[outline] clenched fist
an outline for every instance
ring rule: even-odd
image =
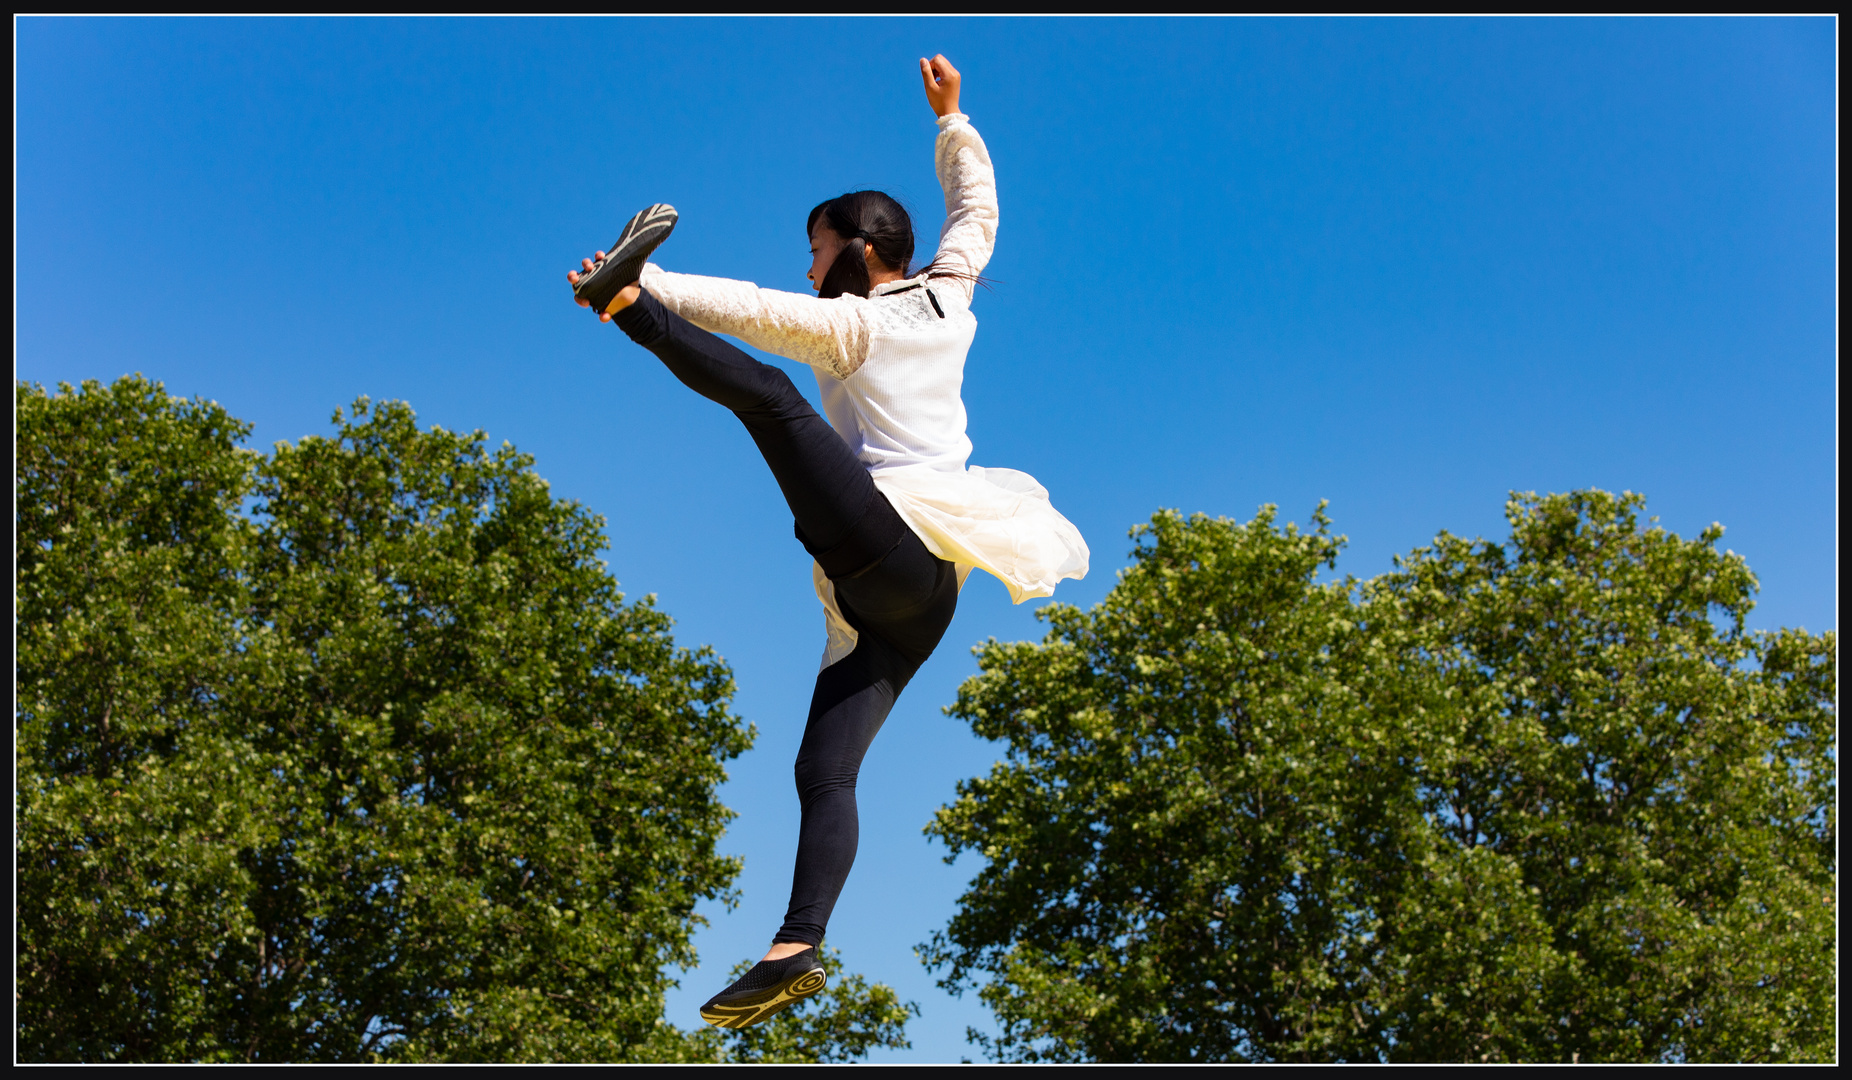
[[[959,112],[959,92],[961,77],[959,73],[941,53],[928,60],[923,58],[918,60],[927,98],[936,115],[943,116]]]

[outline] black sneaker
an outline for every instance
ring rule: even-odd
[[[784,959],[757,963],[733,984],[709,1000],[700,1010],[702,1018],[709,1023],[732,1029],[744,1028],[761,1022],[794,1003],[815,994],[824,988],[827,976],[812,947]]]
[[[669,204],[655,204],[633,217],[599,262],[578,281],[574,288],[575,297],[588,301],[594,311],[603,313],[620,290],[636,282],[648,257],[669,235],[678,220],[677,212]]]

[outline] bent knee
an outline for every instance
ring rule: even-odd
[[[853,794],[856,788],[859,770],[846,770],[839,767],[825,767],[809,765],[801,760],[794,769],[794,782],[801,801],[807,804],[816,799],[843,793]]]
[[[783,420],[799,418],[814,413],[814,409],[784,371],[761,363],[750,384],[747,400],[733,410],[743,418],[759,418]]]

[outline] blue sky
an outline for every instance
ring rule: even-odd
[[[611,569],[631,596],[655,593],[686,645],[711,644],[732,664],[759,745],[734,766],[724,798],[741,813],[724,846],[746,857],[742,903],[699,937],[704,964],[670,1000],[670,1020],[686,1025],[734,962],[761,952],[785,905],[797,813],[790,770],[822,641],[821,613],[778,492],[733,418],[679,386],[651,357],[571,303],[563,273],[644,204],[671,201],[683,218],[657,260],[667,267],[805,290],[807,210],[841,191],[878,186],[910,205],[925,247],[942,217],[915,58],[943,51],[965,74],[964,104],[996,162],[1003,218],[964,385],[976,462],[1032,472],[1092,543],[1094,571],[1056,599],[1091,606],[1126,562],[1128,528],[1163,506],[1246,519],[1264,502],[1302,523],[1321,498],[1351,544],[1338,569],[1368,576],[1439,531],[1499,537],[1509,490],[1633,489],[1675,533],[1720,521],[1763,582],[1754,627],[1836,628],[1836,23],[1830,20],[23,20],[16,21],[16,378],[48,384],[140,372],[255,421],[257,446],[326,431],[330,411],[360,395],[408,400],[426,423],[483,431],[533,454],[552,487],[609,519]],[[919,833],[934,809],[999,755],[944,715],[980,641],[1041,636],[1033,611],[978,574],[942,647],[901,700],[863,769],[862,852],[829,934],[851,967],[921,1003],[907,1060],[957,1060],[986,1011],[937,989],[912,950],[946,921],[973,863],[948,866]]]

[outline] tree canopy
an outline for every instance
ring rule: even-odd
[[[988,643],[951,711],[1005,750],[990,775],[965,782],[928,831],[985,861],[950,924],[923,949],[949,989],[975,987],[1001,1026],[984,1046],[998,1060],[1824,1060],[1835,1056],[1836,635],[1746,630],[1757,583],[1714,527],[1687,541],[1642,518],[1643,498],[1589,492],[1512,498],[1504,542],[1441,536],[1372,581],[1328,578],[1343,545],[1320,508],[1306,532],[1263,512],[1248,523],[1163,512],[1135,531],[1134,563],[1093,611],[1051,604],[1042,643]],[[912,1006],[827,959],[830,993],[746,1032],[682,1031],[662,1016],[671,970],[692,963],[697,901],[728,900],[738,866],[715,847],[731,814],[716,797],[725,762],[752,743],[719,658],[675,645],[665,613],[624,598],[600,561],[602,521],[549,493],[525,456],[473,434],[419,429],[408,406],[357,401],[332,433],[259,453],[241,446],[251,428],[211,402],[179,400],[139,377],[75,388],[16,387],[16,996],[19,1057],[37,1061],[824,1061],[903,1045]]]
[[[1640,519],[1643,498],[1590,492],[1512,498],[1505,543],[1441,536],[1374,581],[1320,580],[1341,549],[1320,507],[1310,532],[1277,525],[1272,507],[1247,523],[1162,512],[1136,531],[1135,563],[1092,612],[1052,604],[1042,643],[988,643],[951,712],[1006,751],[989,775],[965,782],[927,831],[985,861],[949,925],[923,949],[951,990],[976,986],[1002,1028],[983,1043],[998,1060],[1206,1061],[1237,1060],[1831,1060],[1835,1055],[1836,635],[1745,630],[1756,582],[1742,558],[1717,549],[1721,527],[1686,541]]]
[[[854,976],[831,989],[831,1017],[794,1009],[748,1039],[681,1031],[662,1017],[670,968],[692,963],[697,901],[728,898],[739,865],[715,850],[730,813],[716,797],[725,761],[749,747],[753,731],[730,710],[732,676],[709,650],[679,648],[652,601],[626,602],[600,561],[602,519],[551,494],[515,449],[487,450],[484,435],[419,429],[408,406],[362,400],[334,417],[336,433],[257,453],[239,446],[251,428],[211,402],[180,400],[139,377],[74,390],[16,386],[16,754],[18,1055],[26,1061],[733,1060],[854,1057],[875,1045],[903,1045],[908,1006]]]

